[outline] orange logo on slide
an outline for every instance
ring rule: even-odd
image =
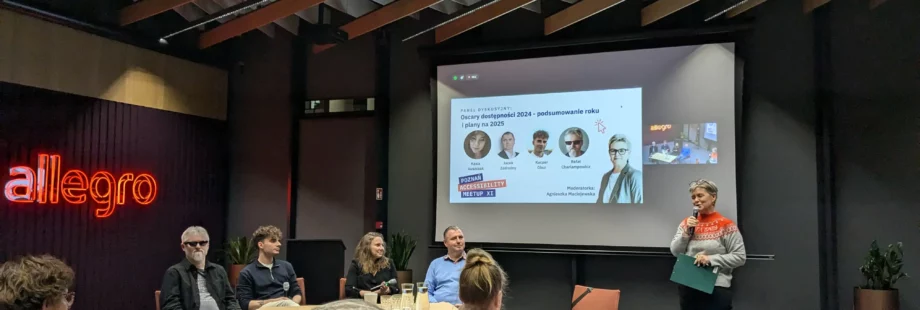
[[[672,126],[671,124],[662,124],[660,125],[653,125],[650,127],[650,131],[664,131],[669,130],[673,127]]]
[[[57,204],[60,197],[70,204],[81,204],[86,202],[87,195],[102,206],[95,211],[96,218],[105,218],[113,215],[116,205],[125,205],[129,189],[134,201],[141,205],[150,205],[157,196],[157,183],[152,175],[127,173],[123,174],[116,179],[111,173],[104,171],[95,172],[90,179],[84,171],[74,169],[70,170],[61,175],[61,155],[38,154],[38,166],[36,170],[26,166],[18,166],[10,168],[10,176],[19,177],[6,182],[4,189],[5,196],[10,202],[19,203]]]

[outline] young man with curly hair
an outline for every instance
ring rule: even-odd
[[[279,307],[298,306],[302,298],[296,275],[291,264],[282,260],[274,259],[280,252],[281,247],[282,233],[279,228],[270,225],[260,227],[253,233],[253,241],[258,245],[258,259],[247,265],[240,273],[237,288],[237,297],[242,308],[250,310],[271,307]]]
[[[27,256],[3,263],[0,267],[0,309],[19,310],[65,310],[70,308],[74,301],[74,293],[69,291],[73,284],[74,278],[74,271],[62,261],[49,255],[42,256]]]

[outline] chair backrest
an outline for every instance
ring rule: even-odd
[[[160,310],[160,296],[161,292],[160,290],[156,290],[155,293],[155,297],[156,305],[155,309],[158,310]]]
[[[572,310],[618,310],[618,306],[620,295],[620,290],[602,289],[592,288],[590,293],[586,295],[582,299]],[[589,288],[581,285],[576,285],[573,292],[573,302],[585,292]]]
[[[339,300],[341,300],[345,299],[345,288],[346,278],[340,278],[339,283]]]
[[[306,305],[305,286],[304,282],[304,278],[300,277],[296,278],[296,279],[301,292],[301,298],[300,305]]]

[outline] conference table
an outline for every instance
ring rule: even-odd
[[[400,299],[400,294],[382,296],[381,300],[381,304],[377,304],[378,308],[384,310],[403,309],[397,306]],[[430,304],[429,310],[458,310],[453,304],[443,303],[434,303]],[[305,305],[307,306],[291,307],[281,307],[271,308],[274,310],[311,310],[320,307],[320,305]],[[414,310],[414,306],[412,309]]]

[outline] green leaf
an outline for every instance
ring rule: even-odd
[[[410,236],[402,232],[390,235],[390,241],[387,243],[389,256],[394,262],[395,267],[400,271],[408,270],[409,261],[417,246],[417,242]]]

